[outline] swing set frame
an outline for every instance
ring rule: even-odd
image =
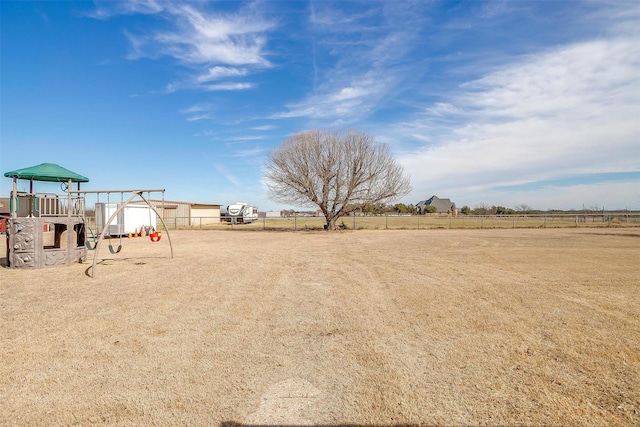
[[[160,220],[169,242],[170,250],[170,257],[174,258],[173,248],[168,228],[163,218],[158,212],[151,202],[150,194],[159,192],[162,193],[162,199],[164,205],[164,193],[165,189],[153,189],[115,190],[112,189],[108,190],[71,190],[68,192],[78,194],[86,197],[86,194],[96,194],[98,198],[100,194],[107,194],[107,201],[111,193],[121,193],[121,201],[120,205],[111,215],[104,225],[98,236],[94,251],[93,263],[91,269],[91,277],[96,278],[96,269],[98,257],[102,242],[109,229],[110,225],[117,216],[126,206],[130,204],[138,197],[152,210]],[[109,247],[111,253],[116,253],[120,252],[122,246],[121,243],[117,250],[114,250],[110,242]],[[122,201],[124,193],[131,193],[126,201]],[[143,193],[147,193],[149,199],[145,198]],[[151,240],[155,242],[159,241],[152,238]]]

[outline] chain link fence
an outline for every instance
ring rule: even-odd
[[[390,214],[386,215],[368,216],[353,215],[339,218],[336,225],[339,229],[350,230],[371,230],[402,229],[409,230],[432,229],[458,229],[557,228],[580,227],[584,228],[603,227],[640,227],[640,212],[605,212],[603,213],[568,213],[493,215],[396,215]],[[227,230],[280,230],[299,231],[324,230],[325,222],[324,217],[295,215],[290,217],[270,218],[263,217],[250,224],[236,224],[228,222],[220,222],[220,217],[173,218],[165,221],[170,229]],[[187,226],[178,224],[192,224]]]

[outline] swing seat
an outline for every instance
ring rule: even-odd
[[[152,233],[149,233],[149,237],[152,242],[156,242],[160,241],[161,237],[161,234],[158,232],[156,231]]]
[[[87,225],[87,228],[92,237],[90,239],[88,238],[86,239],[85,244],[88,250],[95,250],[96,248],[97,243],[97,239],[91,228]],[[93,246],[91,242],[91,241],[93,241]]]
[[[113,254],[116,254],[120,252],[122,248],[122,244],[118,245],[117,249],[114,249],[111,243],[110,243],[108,247],[109,247],[109,251]]]

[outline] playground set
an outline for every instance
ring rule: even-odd
[[[52,163],[44,163],[39,165],[4,173],[4,177],[13,178],[13,186],[10,197],[9,216],[6,220],[7,246],[7,267],[12,268],[44,268],[85,262],[89,251],[94,251],[91,276],[95,277],[96,265],[103,240],[107,237],[118,236],[120,240],[116,249],[109,239],[108,249],[114,255],[122,250],[122,235],[126,233],[125,225],[126,211],[142,212],[141,206],[149,213],[148,234],[151,242],[158,242],[162,236],[162,231],[155,229],[156,218],[160,219],[169,244],[173,259],[173,248],[168,230],[162,216],[151,202],[151,193],[161,193],[164,201],[164,189],[120,190],[80,190],[80,183],[90,182],[88,178]],[[96,235],[90,227],[86,217],[85,202],[86,194],[95,194],[97,198],[96,209],[96,224],[101,230]],[[59,182],[62,190],[65,194],[43,193],[34,192],[33,181]],[[18,192],[17,187],[18,179],[30,181],[29,192]],[[110,203],[111,195],[120,193],[120,203]],[[101,194],[107,203],[99,203]],[[76,189],[71,188],[75,182]],[[140,227],[142,235],[144,227]]]

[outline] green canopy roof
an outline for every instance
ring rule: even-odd
[[[44,163],[39,165],[4,173],[5,177],[15,178],[28,180],[58,182],[65,182],[70,179],[73,182],[89,182],[89,179],[85,177],[53,163]]]

